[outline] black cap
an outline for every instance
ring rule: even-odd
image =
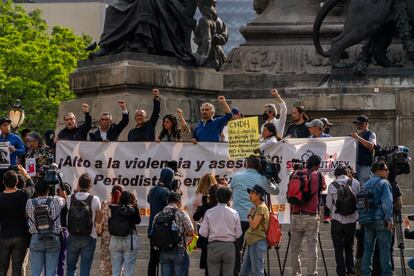
[[[11,120],[9,118],[5,117],[1,117],[0,120],[0,125],[4,124],[6,122],[11,123]]]
[[[264,188],[256,184],[255,186],[251,188],[247,188],[247,192],[249,193],[253,191],[259,195],[260,195],[260,197],[264,202],[265,198],[265,195],[266,197],[267,193],[264,189]]]
[[[365,122],[369,122],[368,117],[364,115],[360,115],[360,117],[359,115],[355,121],[353,121],[353,124],[359,124]]]

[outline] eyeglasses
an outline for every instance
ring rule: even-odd
[[[212,109],[199,109],[203,112],[204,111],[210,111]]]

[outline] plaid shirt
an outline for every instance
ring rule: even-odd
[[[54,220],[53,229],[54,234],[60,235],[61,231],[61,220],[60,218],[61,210],[65,204],[65,201],[62,197],[54,196],[49,205],[50,210],[52,219]],[[26,208],[26,213],[28,217],[29,231],[33,234],[38,233],[34,222],[35,221],[34,216],[34,210],[35,208],[33,202],[36,201],[40,205],[46,203],[48,197],[39,197],[27,201]]]
[[[186,245],[185,232],[189,232],[194,231],[194,228],[191,220],[187,212],[183,210],[178,210],[175,214],[175,221],[178,227],[183,238],[179,245],[180,246],[186,249]],[[167,212],[179,209],[176,204],[170,204],[165,207],[164,207],[163,211]],[[157,214],[154,219],[155,222],[158,215],[158,214]]]

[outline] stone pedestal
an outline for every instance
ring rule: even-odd
[[[81,108],[81,103],[85,102],[90,105],[93,121],[97,122],[100,113],[106,111],[112,114],[115,122],[121,119],[121,113],[117,103],[117,99],[125,99],[130,113],[130,122],[119,138],[125,140],[128,130],[135,126],[134,113],[135,109],[144,109],[150,117],[152,109],[152,88],[158,88],[161,92],[161,117],[168,113],[176,113],[176,107],[181,108],[186,118],[190,121],[195,121],[199,116],[199,107],[201,103],[207,100],[214,102],[217,96],[217,92],[223,90],[223,74],[219,73],[212,69],[190,67],[175,58],[163,57],[133,53],[124,53],[116,55],[99,58],[92,61],[80,61],[78,69],[70,75],[70,85],[77,95],[77,99],[62,103],[59,110],[58,129],[64,128],[63,117],[67,112],[74,112],[79,121],[83,120]]]

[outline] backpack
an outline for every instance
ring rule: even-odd
[[[353,214],[357,209],[356,204],[357,206],[357,199],[355,195],[352,190],[352,179],[349,179],[345,185],[342,185],[337,182],[333,182],[331,183],[337,190],[337,199],[335,202],[336,211],[334,212],[344,216],[345,216]]]
[[[362,225],[371,223],[375,222],[375,212],[379,204],[379,200],[376,199],[375,196],[374,190],[381,179],[368,188],[364,185],[361,189],[357,194],[356,196],[357,204],[357,208],[359,216],[359,223]]]
[[[302,169],[294,171],[289,180],[287,194],[287,200],[289,204],[296,205],[302,205],[310,201],[315,194],[319,192],[320,186],[316,192],[312,192],[311,187],[311,174],[306,171]],[[321,184],[322,178],[321,173],[318,173],[319,181],[319,187]]]
[[[53,226],[55,221],[59,218],[60,214],[58,214],[56,218],[52,218],[52,216],[50,208],[50,204],[53,198],[48,196],[45,204],[40,204],[37,199],[32,199],[32,203],[34,207],[33,214],[33,220],[30,219],[35,225],[38,235],[40,240],[45,239],[53,238],[55,235],[53,231]]]
[[[109,207],[111,211],[111,215],[108,220],[108,230],[110,234],[110,235],[117,236],[126,236],[130,234],[131,232],[131,216],[128,212],[127,206],[122,206],[114,204],[110,204]]]
[[[153,225],[152,231],[150,236],[152,245],[154,249],[159,250],[171,250],[176,248],[182,239],[180,231],[178,226],[175,220],[175,215],[178,210],[174,210],[172,211],[162,211],[158,213]]]
[[[85,200],[80,200],[76,199],[75,194],[71,194],[71,203],[68,212],[68,230],[71,235],[83,236],[87,236],[91,234],[93,226],[92,211],[92,204],[93,196],[89,195]]]
[[[278,245],[281,240],[282,236],[281,226],[279,222],[277,214],[274,213],[272,207],[271,201],[269,196],[268,204],[269,214],[269,224],[266,233],[266,238],[268,246],[270,247]]]

